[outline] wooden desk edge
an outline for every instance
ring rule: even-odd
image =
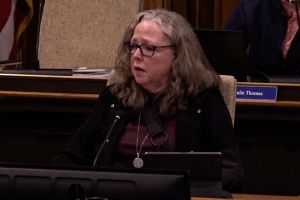
[[[41,92],[15,91],[0,91],[0,97],[5,97],[12,98],[17,97],[26,98],[30,98],[49,99],[55,99],[74,100],[86,100],[95,101],[98,97],[100,95],[96,94],[92,94],[72,93],[66,93],[46,92]]]
[[[300,200],[300,196],[290,196],[266,195],[248,194],[233,194],[233,200]],[[193,200],[225,200],[222,198],[213,198],[195,197],[190,198]]]
[[[271,86],[286,87],[296,87],[300,88],[300,84],[298,83],[273,83],[257,82],[237,82],[237,85],[243,85],[248,86],[246,85],[253,86]]]
[[[27,74],[12,74],[0,73],[0,78],[6,78],[15,79],[39,79],[60,80],[76,80],[95,81],[105,81],[105,83],[108,79],[108,75],[104,75],[94,76],[93,75],[89,76],[81,76],[75,75],[71,76],[53,75],[45,75]]]
[[[289,107],[293,108],[300,107],[300,101],[276,101],[272,102],[256,101],[244,101],[236,100],[236,105],[239,106],[252,106],[259,107],[259,106],[266,107]]]

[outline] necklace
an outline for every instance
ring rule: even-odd
[[[133,161],[133,166],[136,168],[142,168],[144,164],[143,160],[144,159],[140,158],[140,154],[143,146],[145,142],[148,137],[148,134],[146,135],[141,144],[140,147],[138,147],[139,143],[139,132],[141,116],[141,110],[139,114],[138,124],[136,140],[136,156]]]

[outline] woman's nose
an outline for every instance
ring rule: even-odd
[[[141,47],[137,47],[134,53],[133,52],[133,56],[137,56],[140,57],[144,54],[142,54],[142,50]]]

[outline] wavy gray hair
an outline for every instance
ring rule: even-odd
[[[126,30],[118,50],[118,55],[115,64],[114,73],[110,80],[112,84],[111,91],[124,105],[132,108],[135,110],[139,110],[143,108],[149,97],[147,93],[135,80],[131,72],[130,61],[130,54],[126,53],[124,47],[124,42],[130,41],[136,26],[143,20],[152,20],[159,24],[164,34],[165,34],[170,38],[170,42],[176,44],[175,52],[176,56],[172,66],[172,71],[169,86],[162,92],[155,97],[159,100],[158,106],[160,114],[164,115],[168,113],[174,113],[179,109],[186,109],[188,100],[204,89],[208,87],[218,86],[220,81],[218,74],[213,70],[204,54],[196,35],[188,22],[180,15],[174,12],[163,9],[152,9],[138,13],[133,21]]]

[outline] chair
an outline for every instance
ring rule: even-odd
[[[41,69],[45,68],[50,69],[64,69],[80,67],[113,68],[115,60],[116,53],[124,32],[126,28],[137,12],[143,9],[143,0],[128,0],[124,1],[114,0],[52,0],[45,1],[43,11],[40,27],[38,50],[38,57]]]
[[[236,82],[237,82],[234,76],[228,75],[220,75],[221,79],[221,83],[219,87],[224,99],[225,103],[226,104],[230,114],[232,120],[233,126],[234,124],[235,115],[236,101]]]

